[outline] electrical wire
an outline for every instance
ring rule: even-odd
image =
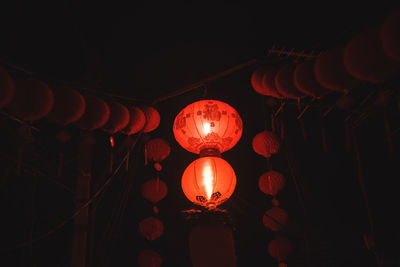
[[[64,227],[67,223],[68,223],[78,215],[94,201],[95,201],[98,196],[102,193],[106,191],[105,190],[111,182],[122,166],[129,154],[129,150],[120,163],[109,178],[106,181],[93,196],[78,209],[69,217],[49,231],[39,236],[28,241],[23,242],[11,248],[6,249],[2,249],[3,252],[9,252],[32,244],[42,240],[53,234]]]

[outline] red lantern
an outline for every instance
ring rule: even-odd
[[[314,70],[315,60],[308,60],[301,63],[295,68],[294,75],[294,83],[298,90],[304,94],[309,95],[313,97],[318,98],[325,96],[330,91],[318,83],[317,79],[316,79]]]
[[[258,185],[261,191],[264,193],[275,197],[278,193],[280,191],[284,188],[286,183],[285,178],[282,174],[276,171],[272,170],[266,172],[261,175],[258,181]]]
[[[148,240],[151,241],[156,239],[162,235],[164,231],[164,226],[162,222],[156,218],[154,217],[148,217],[140,222],[139,225],[139,231],[142,236]]]
[[[289,218],[288,213],[284,210],[282,208],[276,207],[272,207],[272,208],[266,211],[263,217],[263,223],[265,227],[275,232],[279,231],[287,225]]]
[[[92,96],[88,96],[85,98],[86,102],[86,107],[85,112],[81,118],[77,122],[77,126],[84,130],[92,130],[97,129],[105,125],[108,120],[110,115],[110,111],[108,106],[106,102],[99,98]]]
[[[107,132],[111,134],[114,134],[119,131],[125,128],[129,122],[129,112],[127,108],[123,105],[117,102],[112,101],[108,103],[108,104],[110,111],[110,116],[107,122],[103,127],[103,129]]]
[[[155,108],[151,107],[144,107],[143,110],[146,120],[143,130],[144,133],[150,132],[154,130],[159,126],[160,122],[160,117],[159,113]]]
[[[141,192],[143,197],[154,204],[163,199],[167,194],[167,187],[164,181],[161,180],[157,178],[158,179],[151,179],[145,182],[142,186]]]
[[[279,139],[273,132],[265,130],[265,131],[259,133],[253,138],[252,143],[253,148],[256,153],[268,158],[273,154],[278,153],[280,148],[280,144]]]
[[[1,108],[7,105],[11,100],[14,94],[14,84],[12,80],[12,79],[8,73],[4,68],[0,67],[0,108]]]
[[[86,105],[84,97],[77,91],[71,88],[65,87],[54,88],[54,105],[47,117],[51,122],[56,123],[62,126],[65,126],[71,123],[76,121],[84,114]]]
[[[344,62],[346,69],[350,74],[358,79],[375,83],[382,82],[394,75],[399,69],[399,63],[396,62],[388,57],[383,50],[381,43],[378,29],[372,29],[361,33],[354,37],[346,46],[344,54]]]
[[[128,125],[126,127],[123,131],[124,134],[130,135],[134,134],[142,130],[146,122],[146,118],[143,111],[140,109],[136,107],[131,107],[130,106],[129,111],[130,116]]]
[[[304,94],[297,89],[294,83],[294,70],[296,69],[296,65],[297,64],[293,63],[284,66],[279,69],[275,77],[275,85],[279,94],[287,98],[297,99],[301,97],[304,97]]]
[[[269,66],[262,66],[254,71],[251,77],[251,83],[254,90],[260,94],[270,96],[272,96],[276,98],[282,98],[282,97],[277,91],[274,80],[277,70],[276,68]]]
[[[138,257],[138,263],[139,267],[161,267],[162,263],[162,259],[160,255],[156,252],[152,250],[148,249],[141,252]]]
[[[268,251],[271,256],[279,261],[283,261],[287,259],[292,253],[292,246],[290,241],[285,238],[281,237],[274,238],[276,239],[271,240],[268,246]]]
[[[359,85],[359,80],[350,75],[347,71],[344,65],[344,47],[338,47],[329,50],[319,55],[315,63],[314,69],[317,81],[324,87],[330,90],[335,91],[346,92],[354,88]]]
[[[390,13],[387,17],[381,29],[381,34],[382,46],[384,51],[388,56],[397,61],[400,61],[400,7]]]
[[[6,106],[10,113],[24,120],[30,121],[34,121],[40,119],[44,117],[49,113],[53,106],[54,102],[54,95],[52,91],[48,86],[48,85],[36,79],[32,78],[25,78],[23,79],[15,80],[14,83],[15,88],[14,95],[11,102]]]
[[[236,184],[236,176],[231,166],[224,160],[218,157],[202,157],[191,163],[185,170],[182,177],[182,189],[186,197],[193,203],[212,209],[226,201],[233,194]]]
[[[230,149],[238,142],[242,134],[242,121],[236,110],[229,105],[223,102],[215,100],[202,100],[191,104],[186,107],[179,113],[175,119],[173,129],[174,134],[177,141],[183,148],[193,153],[200,154],[201,151],[214,150],[216,154],[221,153]]]
[[[168,143],[163,139],[159,138],[156,138],[152,139],[146,143],[145,148],[147,152],[147,158],[151,161],[158,162],[162,161],[168,157],[171,149]]]
[[[193,266],[200,267],[236,267],[236,261],[234,241],[231,228],[228,226],[221,223],[212,223],[208,224],[202,224],[194,226],[191,231],[189,240],[190,256]]]

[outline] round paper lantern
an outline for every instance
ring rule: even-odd
[[[231,228],[223,223],[213,223],[205,224],[205,223],[194,226],[191,230],[189,240],[190,256],[193,266],[200,267],[236,267],[236,261],[234,241]]]
[[[92,96],[88,96],[85,98],[86,104],[86,108],[84,113],[80,119],[76,122],[78,127],[84,130],[92,130],[97,129],[105,125],[108,120],[110,116],[110,110],[107,103],[103,100],[97,97]]]
[[[56,123],[62,126],[65,126],[71,123],[76,121],[84,114],[86,105],[84,97],[77,91],[71,88],[65,87],[59,87],[54,89],[54,105],[47,117],[51,122]]]
[[[162,222],[158,219],[154,217],[147,217],[139,223],[139,231],[142,236],[148,240],[151,241],[156,239],[162,235],[164,231],[164,226]]]
[[[131,135],[136,133],[142,130],[146,122],[146,118],[143,111],[139,108],[135,107],[130,107],[129,110],[129,121],[126,127],[122,132],[128,135]]]
[[[352,39],[346,46],[344,54],[344,63],[347,71],[352,75],[358,79],[375,83],[382,82],[394,75],[399,69],[399,63],[396,62],[388,57],[383,50],[380,39],[379,30],[374,28],[359,34]]]
[[[155,108],[151,107],[144,107],[143,110],[146,120],[143,130],[144,133],[150,132],[154,130],[159,126],[160,122],[160,117],[159,113]]]
[[[5,107],[11,100],[14,94],[14,84],[12,80],[12,79],[8,73],[4,68],[0,67],[0,108]]]
[[[251,77],[251,83],[254,90],[258,93],[264,95],[272,96],[278,98],[282,98],[282,97],[277,91],[274,80],[277,70],[276,68],[269,66],[263,66],[261,67],[260,67],[254,71]]]
[[[344,47],[335,47],[337,48],[330,49],[323,53],[319,55],[317,59],[314,66],[314,70],[317,81],[324,87],[332,91],[347,92],[352,89],[359,85],[360,81],[349,74],[346,69],[344,65]]]
[[[288,214],[286,211],[281,208],[277,207],[272,207],[272,208],[266,211],[263,217],[263,223],[265,227],[275,232],[279,231],[287,225],[289,219]]]
[[[147,181],[142,185],[142,187],[141,192],[143,197],[154,204],[163,199],[167,194],[167,187],[164,181],[163,181],[159,179],[151,179]]]
[[[151,161],[158,162],[162,161],[168,157],[170,153],[171,149],[168,143],[164,139],[160,138],[155,138],[153,139],[152,139],[146,143],[145,148],[147,152],[147,158]]]
[[[141,252],[138,257],[138,266],[141,267],[160,267],[162,264],[162,259],[160,255],[156,252],[152,250],[148,249]]]
[[[48,85],[36,79],[32,78],[22,78],[14,81],[14,95],[11,101],[7,106],[8,111],[13,115],[27,121],[34,121],[40,119],[44,117],[49,113],[53,106],[54,102],[54,95],[52,91],[48,86]]]
[[[314,60],[308,60],[301,63],[295,68],[294,75],[294,82],[297,89],[305,95],[309,95],[313,97],[318,98],[325,96],[330,91],[321,85],[317,80],[315,76],[314,68],[315,62]]]
[[[400,7],[391,12],[387,17],[381,29],[381,36],[382,46],[385,53],[391,58],[397,61],[400,61]]]
[[[268,158],[273,154],[278,153],[280,148],[280,143],[279,139],[276,135],[276,134],[270,131],[265,130],[265,131],[259,133],[253,138],[252,143],[253,148],[256,153],[265,157]]]
[[[177,116],[174,121],[173,130],[175,138],[182,147],[190,152],[199,154],[203,151],[211,150],[215,150],[216,154],[221,153],[230,149],[238,142],[241,137],[243,127],[241,118],[234,108],[223,102],[215,100],[202,100],[191,104],[184,108]]]
[[[129,121],[129,110],[123,105],[117,102],[112,101],[108,103],[108,106],[110,110],[110,116],[108,120],[104,126],[103,125],[103,130],[111,134],[114,134],[125,128],[128,125]]]
[[[272,170],[266,172],[261,175],[258,181],[258,185],[261,191],[266,194],[273,196],[275,196],[285,187],[286,181],[284,176],[280,173],[276,171]]]
[[[286,98],[297,99],[304,96],[304,94],[297,89],[294,83],[294,72],[296,68],[296,64],[292,63],[284,66],[280,68],[277,72],[275,76],[275,85],[279,94]]]
[[[224,160],[218,157],[202,157],[191,163],[185,170],[183,174],[181,183],[183,192],[188,199],[195,204],[203,206],[212,209],[226,201],[233,194],[236,184],[236,176],[231,166]]]
[[[287,259],[292,253],[292,245],[290,241],[285,238],[281,237],[274,238],[276,239],[271,240],[269,244],[268,245],[268,251],[271,256],[279,261],[283,261]]]

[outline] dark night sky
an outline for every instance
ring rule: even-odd
[[[68,1],[45,3],[32,2],[24,4],[17,3],[1,6],[0,27],[2,35],[0,46],[0,59],[28,69],[51,86],[65,82],[123,96],[143,99],[147,102],[251,59],[258,58],[267,63],[290,62],[291,58],[267,57],[268,49],[274,44],[281,48],[319,52],[348,42],[356,33],[373,26],[379,26],[393,8],[380,6],[351,8],[347,6],[301,7],[276,7],[263,3],[188,1],[173,3],[142,2],[133,4]],[[375,256],[364,245],[363,236],[368,230],[367,213],[359,184],[354,149],[346,150],[344,120],[348,112],[335,109],[322,121],[320,115],[321,109],[309,109],[303,118],[308,137],[304,142],[297,116],[299,110],[292,102],[280,113],[285,122],[285,145],[281,152],[271,158],[272,167],[286,175],[288,184],[279,196],[281,206],[289,212],[291,223],[281,234],[293,241],[295,252],[288,261],[289,266],[307,266],[304,248],[304,235],[308,236],[311,248],[310,259],[314,266],[376,266]],[[135,266],[138,253],[145,248],[153,248],[163,256],[165,266],[191,266],[188,245],[189,225],[181,216],[181,211],[193,207],[180,189],[180,177],[186,167],[197,156],[182,149],[173,138],[172,123],[177,113],[185,106],[204,97],[202,89],[156,104],[161,116],[161,126],[147,136],[165,138],[171,145],[172,153],[164,163],[160,178],[167,182],[169,193],[159,204],[159,218],[165,223],[165,234],[153,242],[146,241],[137,233],[138,221],[152,214],[152,206],[140,197],[140,185],[154,174],[150,167],[144,167],[140,142],[128,174],[123,169],[97,203],[95,237],[94,266]],[[276,261],[268,255],[267,244],[275,235],[262,225],[262,214],[271,207],[270,199],[257,189],[257,179],[267,169],[266,160],[252,151],[251,142],[253,136],[270,125],[265,99],[251,88],[250,77],[257,64],[207,84],[207,97],[224,101],[236,108],[244,123],[243,135],[237,146],[222,155],[233,167],[238,179],[236,189],[231,199],[223,205],[232,215],[236,229],[234,233],[238,266],[277,266]],[[386,259],[388,266],[399,266],[399,233],[396,213],[399,200],[394,185],[398,178],[399,146],[398,134],[393,137],[395,152],[389,152],[384,130],[383,111],[377,110],[356,130],[356,134],[376,232],[378,252]],[[33,236],[38,236],[52,228],[73,213],[73,199],[71,193],[42,177],[32,177],[25,172],[20,176],[15,176],[15,163],[9,159],[2,159],[2,169],[2,182],[0,190],[3,227],[0,234],[0,250],[14,247],[27,239],[34,219]],[[44,119],[33,124],[41,130],[34,133],[35,142],[27,146],[24,162],[46,173],[55,174],[55,161],[61,148],[66,158],[63,178],[54,178],[72,188],[75,184],[79,131],[74,125],[67,128],[73,135],[70,147],[61,147],[53,137],[59,129]],[[70,223],[54,234],[28,247],[8,251],[0,260],[0,266],[69,266],[72,230]],[[108,154],[106,133],[95,131],[96,141],[93,174],[95,184],[100,185],[106,180],[101,171]],[[128,192],[127,205],[113,238],[107,237],[100,241],[117,205],[121,196]],[[2,117],[1,126],[9,141],[1,147],[2,155],[14,155],[17,148],[15,134],[19,124]],[[304,216],[287,161],[289,156],[301,183],[308,216]],[[399,112],[391,101],[386,111],[393,128],[399,127]],[[376,87],[366,84],[352,92],[358,103]],[[322,125],[326,126],[328,152],[323,152],[320,131]],[[331,106],[339,95],[333,95],[321,100],[322,106]],[[116,99],[125,105],[140,104],[124,99]],[[132,190],[127,192],[127,181],[132,181]],[[98,92],[99,97],[109,100],[113,99]],[[398,79],[386,86],[398,86]],[[124,137],[116,135],[117,144]],[[16,77],[22,74],[11,72]]]

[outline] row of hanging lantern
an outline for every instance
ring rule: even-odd
[[[52,123],[64,128],[69,125],[73,125],[85,131],[101,130],[109,134],[111,150],[110,159],[110,172],[112,171],[113,165],[113,158],[114,136],[117,133],[122,133],[129,136],[137,133],[141,131],[145,133],[153,131],[159,126],[160,120],[160,116],[158,112],[154,107],[148,106],[139,107],[133,106],[128,107],[116,101],[105,101],[98,97],[90,95],[83,96],[80,92],[70,87],[62,86],[52,88],[47,84],[35,78],[29,77],[13,79],[6,69],[0,67],[0,108],[4,109],[8,114],[29,123],[42,119],[46,119]],[[56,139],[61,143],[61,148],[65,146],[71,138],[70,134],[66,129],[62,129],[56,135]],[[61,151],[59,157],[58,169],[57,174],[61,176],[63,161],[63,151]],[[30,127],[22,126],[23,135],[30,136],[29,140],[33,139],[30,131]]]
[[[167,141],[161,138],[153,138],[146,142],[144,147],[145,161],[145,165],[147,166],[149,162],[153,163],[152,167],[154,168],[156,178],[151,178],[144,182],[141,188],[141,193],[144,198],[153,204],[154,216],[150,216],[142,220],[139,224],[139,232],[143,237],[149,241],[152,241],[160,237],[164,231],[164,225],[161,220],[157,217],[159,210],[156,204],[167,196],[168,190],[166,183],[159,178],[162,170],[161,162],[169,156],[171,149]],[[148,266],[157,267],[162,265],[162,258],[159,253],[152,249],[146,249],[141,252],[138,257],[138,265],[141,267],[146,267]]]
[[[284,175],[277,171],[270,169],[261,175],[258,180],[258,187],[263,193],[272,197],[272,201],[273,207],[267,210],[264,214],[262,219],[264,226],[274,232],[278,232],[286,226],[289,220],[289,217],[287,211],[279,207],[279,202],[276,198],[277,194],[285,187],[286,183]],[[253,150],[258,154],[268,159],[273,155],[279,152],[280,148],[280,141],[278,137],[275,133],[267,130],[264,130],[253,137],[252,144]],[[290,241],[283,237],[279,236],[269,242],[268,249],[270,255],[279,261],[279,266],[286,266],[285,259],[291,254],[292,248]]]
[[[299,99],[309,96],[317,99],[322,98],[332,92],[339,92],[345,94],[338,99],[337,108],[347,109],[355,100],[348,94],[350,90],[356,87],[362,82],[377,84],[387,81],[399,72],[400,68],[400,8],[389,14],[380,28],[370,28],[356,35],[345,45],[332,48],[320,54],[315,58],[306,60],[299,63],[295,62],[282,66],[261,66],[254,71],[251,77],[251,84],[255,91],[261,94],[280,99]]]
[[[10,114],[22,120],[30,122],[45,118],[52,122],[61,126],[66,126],[73,123],[83,130],[89,130],[101,129],[112,135],[119,132],[131,135],[141,131],[146,132],[150,132],[156,129],[160,122],[160,116],[157,110],[152,107],[147,106],[140,108],[133,106],[128,108],[118,102],[112,101],[107,102],[98,97],[92,96],[83,96],[76,90],[72,88],[64,86],[51,88],[45,83],[35,78],[21,78],[13,80],[5,68],[0,67],[0,108],[4,108]]]

